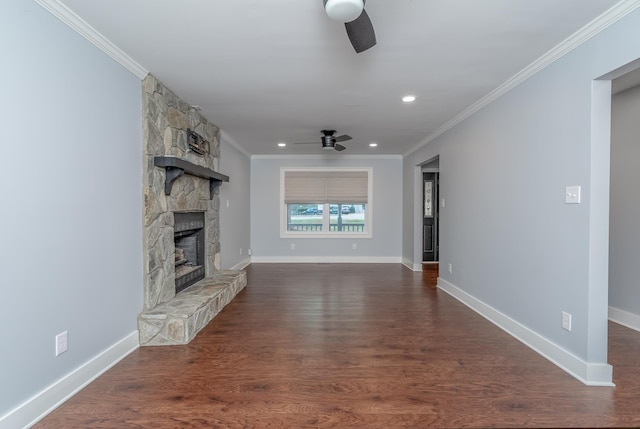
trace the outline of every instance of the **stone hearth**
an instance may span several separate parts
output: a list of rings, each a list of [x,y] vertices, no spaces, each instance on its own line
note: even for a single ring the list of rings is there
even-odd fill
[[[244,271],[219,271],[211,277],[202,280],[176,295],[173,299],[166,303],[161,304],[146,312],[141,313],[139,317],[140,343],[146,345],[158,345],[185,344],[191,341],[199,331],[233,299],[246,285],[246,275]]]
[[[246,284],[246,274],[242,271],[220,271],[219,214],[219,188],[210,186],[210,181],[197,175],[185,173],[173,180],[169,195],[165,195],[166,170],[153,164],[156,157],[175,157],[197,167],[216,172],[218,168],[219,152],[219,129],[149,74],[143,82],[142,104],[144,157],[143,172],[144,198],[144,226],[143,249],[144,273],[144,307],[138,318],[141,345],[187,344]],[[177,294],[175,290],[175,266],[174,213],[184,213],[197,212],[204,214],[204,257],[205,278]],[[189,138],[195,134],[203,138],[197,152],[189,147]]]

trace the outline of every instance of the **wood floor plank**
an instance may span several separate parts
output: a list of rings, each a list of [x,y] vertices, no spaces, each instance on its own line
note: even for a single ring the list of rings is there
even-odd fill
[[[255,264],[248,267],[248,285],[188,346],[146,347],[138,349],[37,424],[35,428],[361,428],[492,427],[640,427],[640,333],[615,324],[609,326],[610,355],[616,387],[587,387],[449,296],[426,285],[421,274],[393,264]]]

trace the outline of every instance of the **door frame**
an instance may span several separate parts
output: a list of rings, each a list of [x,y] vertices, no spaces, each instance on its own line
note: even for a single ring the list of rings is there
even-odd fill
[[[440,158],[440,154],[438,153],[414,166],[413,177],[413,230],[412,234],[414,234],[413,241],[413,257],[411,270],[416,271],[422,271],[422,225],[423,193],[422,189],[423,185],[423,171],[428,172],[442,172],[440,167],[432,169],[436,171],[430,171],[431,168],[423,167]],[[440,189],[442,189],[442,174],[440,174]],[[418,238],[415,234],[420,234]],[[440,239],[440,244],[443,242]]]
[[[439,216],[440,212],[439,207],[439,168],[423,168],[422,171],[423,176],[422,185],[422,192],[421,213],[423,220],[421,245],[422,251],[422,263],[439,263],[439,253],[438,249],[439,245]],[[432,173],[438,175],[434,181],[434,189],[433,193],[434,199],[432,203],[434,210],[434,224],[435,246],[435,259],[432,261],[425,261],[424,258],[425,241],[424,232],[424,216],[425,192],[424,188],[425,184],[424,176],[425,172],[427,174]]]

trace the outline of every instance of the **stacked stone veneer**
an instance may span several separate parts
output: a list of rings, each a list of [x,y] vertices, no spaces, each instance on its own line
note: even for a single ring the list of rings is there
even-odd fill
[[[199,331],[209,323],[222,309],[228,303],[246,286],[246,273],[242,271],[233,271],[226,270],[217,272],[212,276],[202,280],[176,295],[173,299],[139,315],[140,344],[145,345],[162,345],[185,344],[191,341]]]
[[[144,308],[138,319],[141,345],[186,344],[247,284],[245,272],[220,272],[219,205],[218,187],[211,198],[208,180],[186,174],[175,180],[170,196],[164,195],[165,169],[154,166],[154,156],[175,156],[218,172],[219,148],[219,129],[188,104],[182,100],[149,74],[143,81],[142,103],[144,214],[143,258],[144,266]],[[175,282],[174,212],[203,212],[205,216],[205,278],[176,296]],[[188,127],[203,136],[210,146],[203,157],[188,149],[187,136]]]

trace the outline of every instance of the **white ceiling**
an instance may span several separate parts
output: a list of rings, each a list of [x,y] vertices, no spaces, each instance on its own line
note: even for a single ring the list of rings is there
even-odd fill
[[[331,128],[353,137],[341,154],[405,154],[429,137],[440,127],[617,3],[616,0],[368,0],[366,9],[375,27],[378,45],[363,53],[356,54],[348,41],[343,24],[328,20],[320,0],[58,0],[189,103],[201,106],[203,114],[218,126],[249,154],[323,154],[320,145],[289,145],[283,149],[276,147],[277,142],[320,141],[320,129]],[[403,104],[400,99],[407,94],[414,94],[419,98],[413,104]],[[379,145],[374,150],[367,145],[375,141]]]

